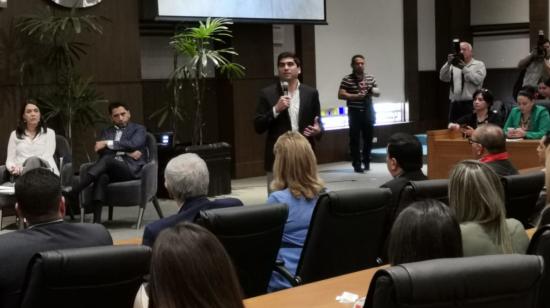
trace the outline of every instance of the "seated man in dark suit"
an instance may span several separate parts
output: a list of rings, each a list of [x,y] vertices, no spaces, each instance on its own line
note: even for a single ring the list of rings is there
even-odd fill
[[[409,181],[416,181],[428,179],[421,170],[423,163],[423,152],[421,143],[415,136],[405,133],[394,133],[388,141],[386,161],[388,170],[394,178],[384,184],[380,187],[389,188],[392,192],[392,201],[390,209],[390,219],[393,221],[398,204],[400,195],[402,190]]]
[[[472,147],[472,154],[481,162],[485,163],[500,176],[504,176],[518,174],[517,170],[509,160],[509,155],[506,151],[506,137],[501,127],[491,124],[486,124],[478,127],[476,129],[469,140]]]
[[[38,168],[29,171],[19,177],[15,183],[16,209],[18,215],[29,227],[24,230],[19,230],[0,235],[0,307],[18,307],[21,290],[23,284],[28,263],[35,253],[49,250],[107,245],[112,245],[112,240],[110,234],[102,225],[73,223],[66,223],[62,220],[65,216],[65,203],[61,193],[60,179],[52,171],[42,168]]]
[[[96,142],[94,150],[98,153],[99,158],[94,165],[90,168],[85,176],[83,181],[76,185],[71,194],[76,195],[83,189],[93,182],[93,190],[94,223],[100,223],[102,207],[104,203],[107,185],[111,182],[115,182],[132,180],[140,177],[142,167],[147,163],[146,138],[146,130],[144,126],[136,123],[130,122],[131,115],[128,106],[119,102],[112,102],[108,107],[113,126],[108,127],[102,131],[99,141]]]
[[[184,221],[188,221],[192,222],[201,210],[234,206],[241,206],[242,202],[238,199],[232,198],[219,199],[210,201],[206,196],[208,191],[209,181],[209,173],[206,164],[200,157],[193,153],[187,153],[178,156],[170,160],[167,165],[164,172],[165,180],[165,186],[169,194],[178,204],[180,208],[177,214],[156,221],[146,226],[143,235],[143,245],[153,246],[154,241],[162,230],[174,226],[180,222]]]

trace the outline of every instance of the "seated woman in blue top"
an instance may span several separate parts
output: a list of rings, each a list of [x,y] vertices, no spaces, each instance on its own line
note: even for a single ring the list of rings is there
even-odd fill
[[[458,119],[456,123],[449,123],[448,128],[451,130],[461,130],[465,136],[470,137],[478,125],[490,123],[503,127],[502,126],[504,119],[498,114],[491,110],[494,100],[494,95],[488,90],[483,88],[475,91],[473,95],[473,113],[465,115]]]
[[[274,147],[275,160],[273,167],[273,180],[270,185],[273,192],[269,195],[267,203],[286,203],[289,208],[288,218],[284,229],[281,247],[278,254],[278,260],[283,260],[285,267],[295,275],[296,269],[307,233],[313,210],[316,204],[319,195],[324,189],[324,183],[318,175],[316,158],[310,144],[306,138],[297,132],[289,131],[279,137]],[[282,276],[274,272],[269,283],[268,291],[274,291],[292,286]]]
[[[518,93],[517,100],[518,107],[512,109],[504,126],[504,131],[508,138],[541,139],[550,129],[550,116],[546,108],[542,106],[535,105],[535,90],[529,87],[525,87]]]

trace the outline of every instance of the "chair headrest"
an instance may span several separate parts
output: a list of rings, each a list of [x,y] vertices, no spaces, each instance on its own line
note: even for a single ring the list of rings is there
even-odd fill
[[[481,300],[492,297],[513,297],[520,293],[525,295],[536,289],[542,278],[543,268],[543,260],[541,256],[523,255],[492,255],[488,256],[482,256],[458,258],[438,259],[399,265],[383,270],[391,279],[395,288],[395,295],[397,302],[406,303],[438,303],[451,302],[455,303],[468,300]]]
[[[427,198],[431,198],[442,197],[447,196],[449,180],[447,179],[433,179],[435,180],[411,181],[410,184],[413,188],[417,196],[422,196]]]
[[[39,253],[34,256],[32,263],[38,261],[42,263],[42,271],[48,279],[50,286],[61,285],[66,285],[68,281],[74,284],[91,285],[112,281],[114,276],[125,277],[137,275],[139,276],[148,271],[151,253],[151,248],[147,246],[137,245],[122,245],[120,246],[104,246],[70,249],[48,251]]]
[[[328,192],[319,196],[318,204],[327,203],[332,214],[337,215],[364,214],[383,209],[387,206],[391,198],[391,190],[387,188],[362,188],[360,189],[344,190]]]
[[[261,205],[256,205],[232,207],[204,210],[200,212],[196,222],[201,225],[205,226],[215,234],[232,235],[241,235],[245,233],[252,233],[268,229],[279,228],[285,224],[288,216],[288,206],[285,204],[263,204]]]
[[[533,191],[540,191],[540,190],[544,184],[545,176],[544,172],[540,171],[538,172],[533,172],[522,174],[504,176],[502,179],[507,189],[508,190],[512,189],[514,191],[524,191],[528,192]]]

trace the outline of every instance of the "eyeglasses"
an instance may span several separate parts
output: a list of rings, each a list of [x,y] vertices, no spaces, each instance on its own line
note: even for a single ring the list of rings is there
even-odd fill
[[[478,141],[472,138],[468,138],[468,141],[470,145],[476,143],[476,144],[480,144],[480,145],[482,144]]]

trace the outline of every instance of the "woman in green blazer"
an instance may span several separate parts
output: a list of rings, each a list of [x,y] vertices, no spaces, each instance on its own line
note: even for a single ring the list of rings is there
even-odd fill
[[[517,99],[518,107],[513,108],[504,126],[504,131],[507,137],[515,139],[519,138],[530,139],[541,139],[550,129],[550,115],[545,107],[536,105],[534,103],[535,96],[534,91],[528,88],[523,88],[518,94]]]

